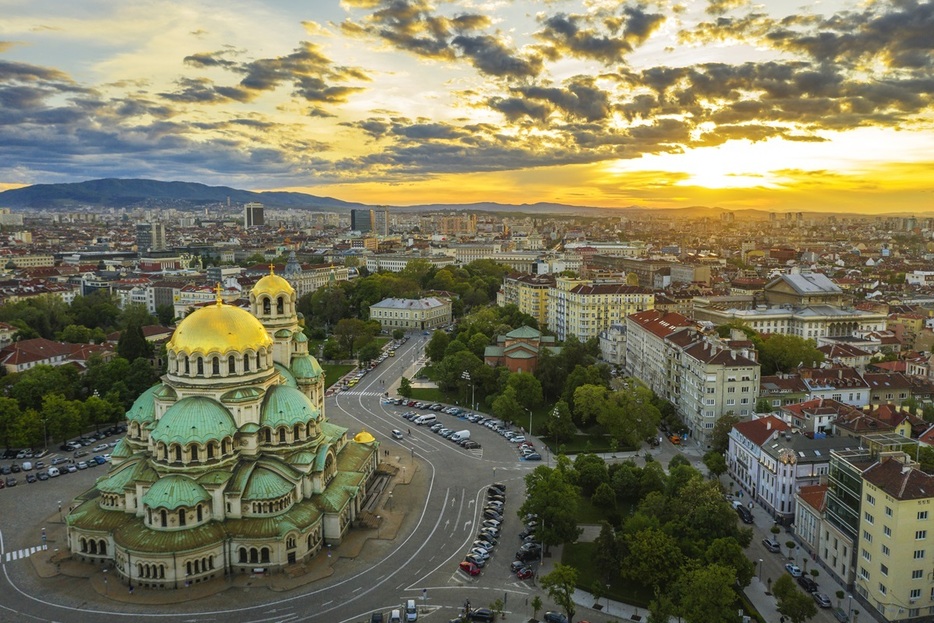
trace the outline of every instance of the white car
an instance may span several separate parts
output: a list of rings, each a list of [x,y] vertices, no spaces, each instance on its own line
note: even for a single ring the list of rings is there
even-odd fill
[[[517,444],[522,443],[526,441],[526,438],[522,435],[516,435],[518,436],[514,436],[509,440],[512,442]]]
[[[786,563],[785,568],[789,573],[791,575],[796,578],[802,576],[802,572],[800,568],[796,565],[792,563]]]
[[[392,437],[395,439],[400,440],[404,438],[404,434],[401,431],[397,429],[393,429],[391,432]]]
[[[103,443],[96,446],[92,449],[92,452],[102,452],[108,449],[109,449],[109,445],[107,443]]]

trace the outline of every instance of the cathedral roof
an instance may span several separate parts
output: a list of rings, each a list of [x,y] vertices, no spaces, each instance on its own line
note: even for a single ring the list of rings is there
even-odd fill
[[[295,488],[294,484],[280,475],[270,470],[262,468],[258,468],[253,471],[242,496],[243,501],[268,500],[275,500],[287,494]]]
[[[291,361],[291,370],[296,378],[307,379],[314,379],[319,377],[323,374],[323,370],[315,358],[309,355],[293,355]]]
[[[266,394],[261,412],[260,425],[275,428],[282,426],[292,427],[296,424],[303,424],[317,417],[318,411],[308,397],[299,390],[287,385],[279,385],[270,387]]]
[[[203,487],[190,478],[180,475],[168,475],[161,478],[153,484],[143,497],[143,504],[151,508],[164,508],[168,510],[174,510],[180,507],[193,507],[200,503],[209,501],[210,497]]]
[[[154,442],[189,444],[193,443],[204,444],[212,440],[221,440],[235,435],[237,431],[236,424],[228,411],[220,404],[212,399],[201,396],[192,396],[183,399],[171,406],[162,417],[151,433],[151,437]]]
[[[243,352],[272,347],[272,341],[262,323],[248,311],[234,306],[224,304],[220,302],[197,309],[180,322],[167,346],[168,351],[190,354],[206,354],[214,352],[225,354],[230,351]]]
[[[273,297],[284,294],[287,295],[292,295],[296,292],[289,282],[282,277],[275,275],[272,265],[270,267],[270,273],[258,280],[251,290],[251,294],[258,298],[264,294]]]
[[[279,363],[275,363],[274,366],[277,371],[281,374],[285,381],[285,384],[290,387],[297,388],[297,383],[295,377],[291,371],[285,366]]]
[[[151,387],[141,394],[126,413],[127,421],[135,421],[142,424],[148,422],[154,421],[155,417],[154,397],[155,393],[164,387],[161,383]]]

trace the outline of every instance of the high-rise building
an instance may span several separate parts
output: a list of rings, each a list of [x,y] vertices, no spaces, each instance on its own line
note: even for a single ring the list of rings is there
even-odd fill
[[[251,202],[244,205],[244,227],[247,228],[256,227],[264,225],[264,208],[263,204],[255,202]]]
[[[166,249],[166,241],[164,224],[157,222],[151,223],[140,223],[136,225],[136,230],[137,248],[140,253],[151,251],[161,251]]]
[[[368,209],[351,209],[351,230],[363,233],[370,232],[373,228],[373,211]]]
[[[380,236],[389,236],[389,211],[385,208],[378,208],[371,211],[372,217],[371,216],[373,234],[374,233]]]

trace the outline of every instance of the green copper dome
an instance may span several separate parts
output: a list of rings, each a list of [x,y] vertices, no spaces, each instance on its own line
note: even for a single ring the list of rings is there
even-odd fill
[[[315,358],[309,355],[293,355],[291,362],[291,369],[296,378],[305,379],[314,379],[318,378],[323,374],[323,370]]]
[[[276,500],[294,490],[295,486],[289,480],[270,470],[260,468],[254,470],[244,491],[243,496],[243,500],[247,501],[270,500]]]
[[[143,504],[151,508],[163,508],[173,510],[182,507],[193,507],[200,503],[209,501],[210,497],[203,487],[190,478],[179,475],[169,475],[161,478],[153,484],[143,497]]]
[[[141,394],[126,413],[127,421],[135,421],[141,424],[153,421],[155,417],[154,398],[156,393],[162,389],[164,385],[160,383],[151,387]]]
[[[295,378],[291,371],[283,365],[279,363],[275,363],[274,366],[277,371],[282,375],[285,380],[285,385],[295,388],[297,388],[297,383]]]
[[[267,392],[261,412],[260,425],[272,428],[283,426],[291,427],[297,424],[304,424],[317,417],[318,411],[309,398],[300,391],[286,385],[278,385],[270,388]]]
[[[235,435],[237,431],[236,424],[227,410],[219,403],[209,398],[200,396],[193,396],[182,399],[167,410],[150,435],[153,442],[189,444],[193,443],[204,444],[212,440],[219,441]]]

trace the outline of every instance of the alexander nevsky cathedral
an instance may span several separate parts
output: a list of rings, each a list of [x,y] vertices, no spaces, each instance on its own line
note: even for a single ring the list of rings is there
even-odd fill
[[[324,373],[308,350],[308,342],[299,324],[294,287],[272,271],[257,282],[249,294],[250,311],[220,301],[196,310],[179,323],[167,347],[168,370],[161,381],[138,398],[127,414],[127,434],[113,450],[109,472],[81,497],[67,518],[68,547],[76,560],[109,565],[130,586],[169,588],[260,568],[273,572],[314,557],[324,546],[339,544],[361,509],[368,483],[378,464],[378,443],[366,431],[349,440],[346,429],[328,423],[324,410]]]

